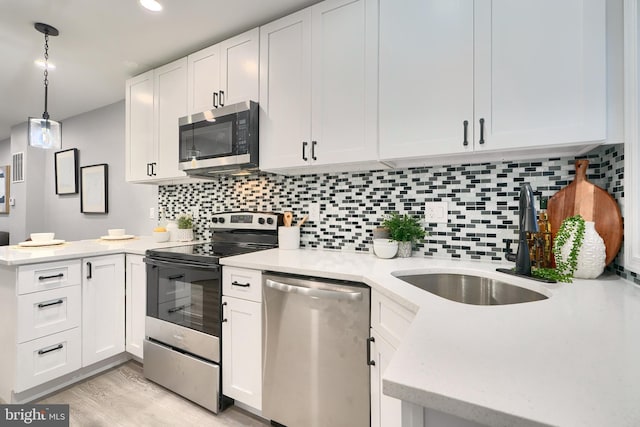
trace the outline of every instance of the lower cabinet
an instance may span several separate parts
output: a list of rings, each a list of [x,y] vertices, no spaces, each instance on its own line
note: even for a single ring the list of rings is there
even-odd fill
[[[222,390],[223,394],[257,410],[262,410],[262,279],[260,271],[224,266],[223,271],[222,326]]]
[[[124,254],[87,258],[83,259],[82,267],[83,271],[82,313],[82,367],[87,366],[123,352],[125,348],[125,287]]]
[[[375,364],[371,366],[371,427],[393,427],[402,425],[402,402],[397,399],[384,395],[382,383],[384,372],[411,323],[415,314],[407,308],[372,289],[371,298],[371,357]]]
[[[144,256],[128,254],[126,256],[126,292],[125,296],[126,314],[125,335],[126,339],[125,344],[125,350],[129,353],[143,360],[143,346],[145,335],[146,297],[146,268],[143,260]]]

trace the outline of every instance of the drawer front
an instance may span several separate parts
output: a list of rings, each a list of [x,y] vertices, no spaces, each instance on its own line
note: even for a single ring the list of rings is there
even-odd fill
[[[80,260],[65,261],[21,266],[18,269],[18,294],[22,295],[28,293],[81,284],[81,265]]]
[[[379,333],[395,347],[397,348],[415,316],[415,314],[398,303],[379,293],[373,290],[371,298],[371,327]]]
[[[68,287],[33,293],[18,296],[18,319],[17,342],[21,343],[80,326],[81,312],[81,286]]]
[[[262,294],[261,290],[262,284],[262,272],[259,270],[255,270],[223,266],[223,295],[235,297],[256,302],[262,302]]]
[[[16,394],[74,371],[81,368],[81,336],[80,327],[24,343],[18,345],[17,356]]]

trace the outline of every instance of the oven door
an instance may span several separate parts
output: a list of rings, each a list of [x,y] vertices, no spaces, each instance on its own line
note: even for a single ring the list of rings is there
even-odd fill
[[[221,268],[218,264],[206,265],[196,265],[179,261],[159,260],[147,257],[144,261],[147,265],[147,316],[162,321],[196,331],[209,336],[220,337],[221,329]]]

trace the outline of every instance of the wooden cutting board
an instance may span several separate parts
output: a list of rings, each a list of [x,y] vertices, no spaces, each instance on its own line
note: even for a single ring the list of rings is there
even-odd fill
[[[576,175],[574,181],[550,198],[548,202],[547,208],[552,234],[554,238],[565,218],[579,214],[587,221],[593,221],[597,231],[603,239],[606,247],[606,265],[610,264],[619,252],[623,236],[623,221],[619,207],[615,199],[603,189],[593,184],[587,180],[586,176],[589,160],[576,160]]]

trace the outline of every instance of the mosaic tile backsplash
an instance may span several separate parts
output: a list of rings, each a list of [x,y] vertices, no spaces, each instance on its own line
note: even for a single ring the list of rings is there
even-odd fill
[[[170,219],[182,212],[191,212],[194,207],[199,211],[194,223],[196,237],[204,239],[211,238],[208,228],[213,212],[244,210],[294,212],[294,221],[309,213],[311,203],[319,204],[321,221],[307,221],[301,231],[301,247],[366,252],[371,251],[372,229],[382,222],[386,214],[397,212],[424,217],[425,201],[447,201],[449,211],[447,224],[424,224],[429,236],[414,248],[414,256],[497,261],[503,259],[506,239],[517,239],[518,196],[521,183],[530,183],[538,200],[542,197],[550,197],[571,182],[575,175],[575,157],[562,157],[519,162],[504,162],[435,166],[393,170],[289,176],[262,174],[240,177],[225,176],[208,182],[159,186],[159,205]],[[589,160],[588,179],[614,196],[623,212],[624,194],[624,145],[605,145],[581,157]],[[620,266],[622,251],[609,268],[639,284],[639,277]]]

